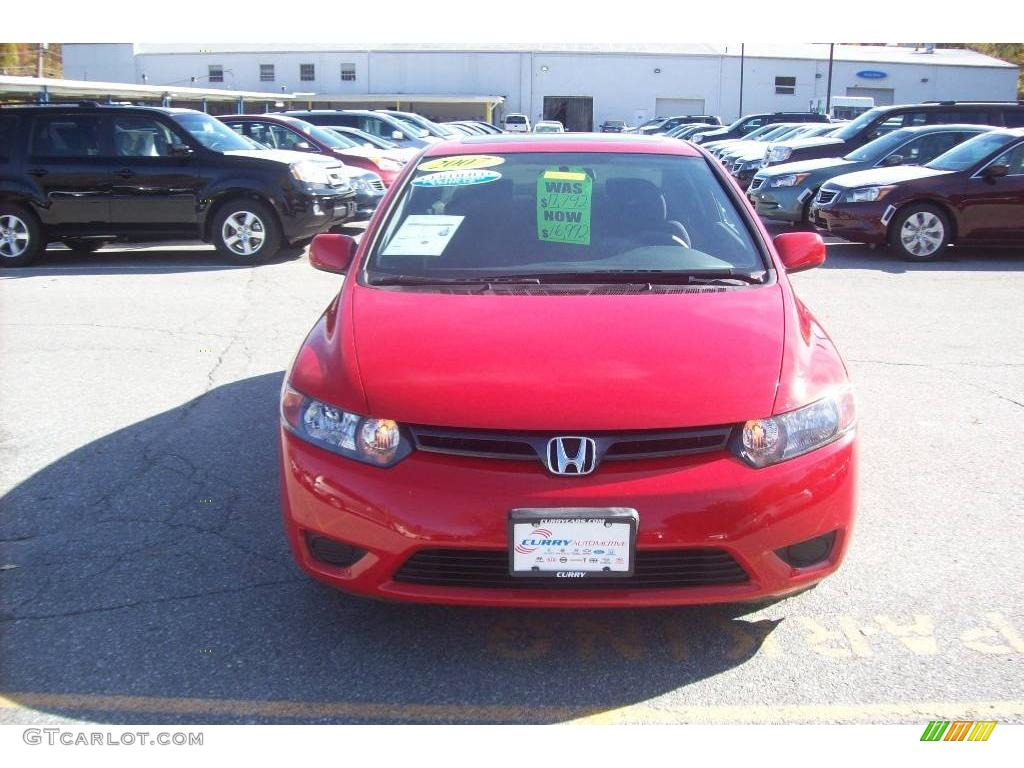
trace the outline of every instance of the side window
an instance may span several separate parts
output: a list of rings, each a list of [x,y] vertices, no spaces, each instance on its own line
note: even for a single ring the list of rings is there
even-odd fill
[[[943,132],[919,137],[907,144],[896,150],[896,154],[902,155],[904,164],[915,165],[926,163],[954,146],[963,139],[963,133]]]
[[[1008,175],[1015,176],[1024,175],[1024,141],[1011,148],[995,159],[991,164],[996,165],[1006,165],[1009,169]]]
[[[310,151],[310,146],[308,141],[301,135],[287,128],[277,125],[270,125],[269,130],[273,138],[273,144],[276,148],[283,149],[303,151]],[[305,147],[300,147],[299,144],[305,144]]]
[[[1011,108],[1004,111],[1003,116],[1006,127],[1024,127],[1024,107],[1015,109]]]
[[[743,134],[749,133],[765,124],[765,118],[759,117],[750,120],[743,124],[740,129]]]
[[[390,130],[384,131],[389,127],[382,121],[376,118],[366,116],[361,118],[362,124],[358,127],[374,136],[383,137],[390,136]]]
[[[143,116],[127,116],[112,116],[113,141],[114,155],[122,157],[170,157],[170,146],[179,141],[165,124],[154,118]]]
[[[101,119],[98,115],[80,114],[55,114],[37,116],[33,130],[31,154],[36,157],[74,158],[101,156]]]
[[[248,134],[250,138],[264,145],[272,148],[275,147],[274,140],[268,125],[263,123],[248,123]]]
[[[228,121],[224,121],[229,127],[237,133],[244,136],[245,134],[245,127],[244,123]]]
[[[0,115],[0,161],[7,161],[13,154],[13,144],[15,140],[18,117],[14,115]]]

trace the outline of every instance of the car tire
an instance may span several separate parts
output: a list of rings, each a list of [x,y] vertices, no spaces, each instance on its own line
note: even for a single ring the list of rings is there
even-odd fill
[[[233,263],[241,265],[252,265],[273,257],[280,249],[282,242],[281,230],[274,212],[269,206],[257,200],[239,199],[224,204],[217,212],[211,228],[211,238],[215,247]]]
[[[108,243],[103,241],[80,239],[68,239],[61,242],[74,252],[80,254],[88,254],[93,253]]]
[[[889,236],[890,245],[899,256],[907,261],[920,262],[934,261],[940,258],[951,239],[952,226],[948,215],[938,207],[924,203],[911,203],[902,209],[894,219]]]
[[[0,267],[20,267],[29,265],[37,259],[45,249],[46,242],[40,222],[30,210],[18,204],[0,202]]]

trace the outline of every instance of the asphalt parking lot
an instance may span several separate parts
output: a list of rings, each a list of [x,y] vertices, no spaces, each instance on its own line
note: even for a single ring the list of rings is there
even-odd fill
[[[1024,722],[1024,581],[1020,576],[1020,532],[1024,523],[1024,333],[1024,253],[951,250],[947,261],[915,266],[857,245],[832,244],[825,267],[793,277],[797,290],[837,341],[858,389],[862,440],[859,518],[845,567],[814,590],[771,605],[617,611],[518,611],[387,604],[346,596],[307,580],[291,562],[278,512],[275,430],[281,377],[307,330],[337,288],[340,278],[312,270],[301,253],[254,268],[226,268],[210,247],[110,248],[87,260],[56,250],[36,268],[0,272],[0,723],[82,720],[111,723],[282,722],[923,722],[937,718]]]

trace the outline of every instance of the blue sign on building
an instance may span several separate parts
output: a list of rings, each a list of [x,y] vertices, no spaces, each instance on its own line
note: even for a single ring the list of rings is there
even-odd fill
[[[887,73],[876,70],[861,70],[856,73],[857,77],[868,79],[883,79],[887,77]]]

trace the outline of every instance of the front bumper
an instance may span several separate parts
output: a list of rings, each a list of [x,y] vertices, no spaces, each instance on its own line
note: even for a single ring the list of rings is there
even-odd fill
[[[759,189],[749,192],[749,196],[757,212],[761,217],[798,223],[802,222],[804,218],[804,207],[808,199],[814,192],[803,187],[791,187],[769,188],[766,181]]]
[[[757,471],[725,452],[683,458],[609,462],[588,477],[560,478],[548,475],[538,462],[447,456],[417,451],[390,469],[372,467],[325,452],[281,430],[282,507],[285,526],[296,561],[311,576],[334,587],[375,598],[472,605],[576,607],[652,606],[744,601],[796,592],[818,581],[837,569],[848,546],[855,505],[856,456],[854,433],[810,454]],[[640,515],[636,551],[710,547],[727,552],[750,576],[744,583],[665,588],[603,587],[596,589],[510,587],[490,588],[409,583],[395,580],[395,574],[416,551],[442,548],[507,552],[508,511],[518,507],[634,507]],[[790,567],[774,550],[835,531],[835,544],[826,560],[805,568]],[[369,552],[350,567],[333,566],[312,557],[306,534],[325,536]]]
[[[884,244],[887,240],[887,227],[882,221],[890,204],[886,200],[872,203],[835,203],[822,207],[812,204],[809,214],[809,222],[817,228],[848,241],[874,244]]]
[[[294,188],[287,195],[284,208],[279,211],[284,236],[287,241],[292,242],[309,238],[351,219],[357,215],[357,197],[351,189],[341,193],[325,185],[307,185],[302,189]]]

